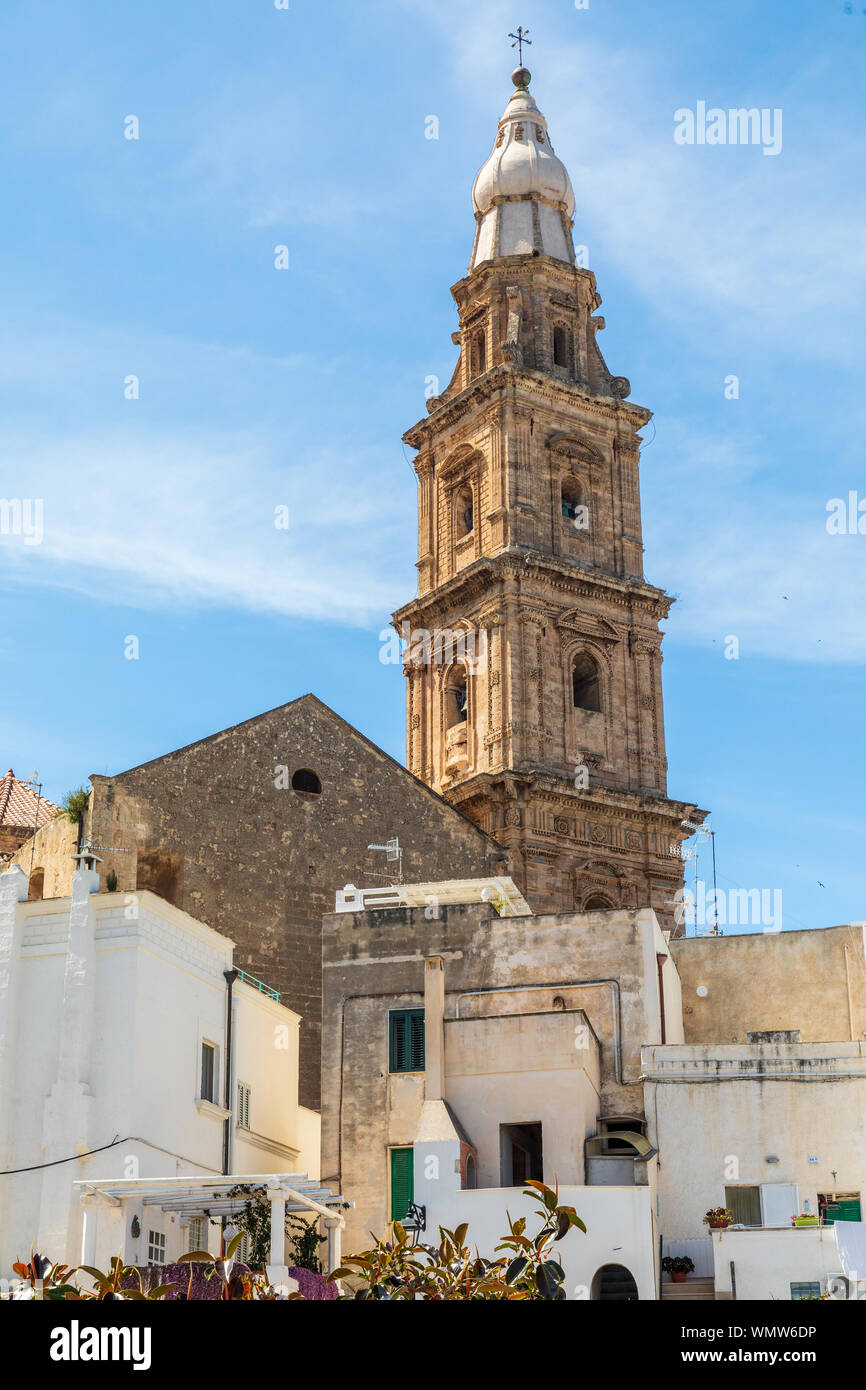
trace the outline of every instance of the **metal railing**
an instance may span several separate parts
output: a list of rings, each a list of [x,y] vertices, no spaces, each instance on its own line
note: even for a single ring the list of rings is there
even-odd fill
[[[238,970],[238,979],[276,1002],[281,1002],[281,996],[279,992],[266,985],[261,980],[242,970]]]

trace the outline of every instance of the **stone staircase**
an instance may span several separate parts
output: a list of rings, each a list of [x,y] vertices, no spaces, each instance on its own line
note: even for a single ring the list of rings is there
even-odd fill
[[[713,1278],[700,1278],[690,1277],[684,1282],[663,1281],[661,1287],[661,1295],[662,1301],[684,1300],[689,1301],[715,1301],[715,1287]]]

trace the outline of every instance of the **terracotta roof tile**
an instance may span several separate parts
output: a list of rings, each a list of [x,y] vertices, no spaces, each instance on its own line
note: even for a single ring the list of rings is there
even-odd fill
[[[38,828],[57,814],[60,808],[44,797],[38,798],[33,788],[16,777],[11,767],[0,780],[0,826],[13,826],[17,828]]]

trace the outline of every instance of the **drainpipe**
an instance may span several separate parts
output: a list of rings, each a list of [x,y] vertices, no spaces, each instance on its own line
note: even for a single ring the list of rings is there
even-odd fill
[[[232,997],[233,985],[239,974],[237,969],[232,968],[223,972],[227,987],[226,1002],[226,1053],[225,1076],[225,1108],[230,1112],[224,1123],[223,1174],[228,1175],[231,1170],[231,1140],[234,1117],[234,1100],[232,1084],[232,1049],[233,1045],[232,1026]]]
[[[425,1100],[442,1100],[444,1092],[444,959],[436,956],[425,959]]]
[[[665,1004],[663,976],[664,964],[667,958],[666,953],[657,953],[656,957],[658,974],[658,984],[661,1026],[661,1044],[664,1045],[666,1041]]]
[[[846,943],[843,947],[844,953],[847,997],[849,1030],[849,1037],[851,1041],[855,1040],[854,1021],[854,1013],[851,984],[849,948]]]

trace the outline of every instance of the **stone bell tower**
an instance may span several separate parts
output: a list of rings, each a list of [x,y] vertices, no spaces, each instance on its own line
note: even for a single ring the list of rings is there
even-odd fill
[[[650,906],[675,933],[674,894],[682,884],[681,843],[706,813],[667,797],[659,625],[673,600],[643,579],[638,433],[652,413],[628,401],[630,383],[609,373],[595,339],[604,326],[594,274],[574,263],[572,186],[529,89],[530,73],[520,67],[492,151],[473,187],[476,233],[469,271],[451,290],[459,311],[459,357],[451,382],[403,438],[417,451],[419,518],[419,596],[393,616],[407,640],[407,767],[498,839],[509,852],[511,872],[536,911]]]

